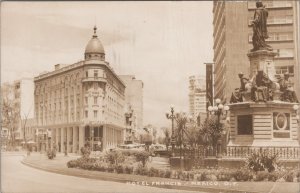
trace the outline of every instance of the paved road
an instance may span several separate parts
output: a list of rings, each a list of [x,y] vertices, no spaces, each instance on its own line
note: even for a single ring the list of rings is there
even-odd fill
[[[1,159],[1,192],[6,193],[55,193],[86,193],[95,192],[114,193],[118,192],[122,193],[133,192],[144,192],[142,193],[153,192],[157,193],[164,192],[189,192],[187,191],[178,190],[170,189],[165,189],[153,187],[132,185],[128,184],[113,182],[96,180],[77,177],[62,175],[43,171],[32,168],[24,165],[19,162],[24,158],[19,155],[8,155],[2,154]]]

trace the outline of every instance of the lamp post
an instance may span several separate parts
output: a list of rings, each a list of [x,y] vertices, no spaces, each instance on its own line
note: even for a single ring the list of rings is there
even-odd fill
[[[174,157],[174,148],[175,144],[174,133],[174,121],[175,117],[174,112],[174,105],[171,105],[170,107],[171,111],[170,115],[169,112],[166,112],[166,117],[167,119],[171,119],[172,126],[171,137],[172,153],[172,157]]]
[[[212,114],[216,115],[217,117],[217,126],[218,130],[220,126],[221,125],[220,120],[221,115],[223,115],[225,110],[225,116],[229,110],[229,106],[225,105],[222,104],[220,99],[217,98],[215,101],[216,106],[209,106],[208,109],[209,113]],[[221,157],[221,139],[219,138],[217,142],[216,156],[219,157]]]

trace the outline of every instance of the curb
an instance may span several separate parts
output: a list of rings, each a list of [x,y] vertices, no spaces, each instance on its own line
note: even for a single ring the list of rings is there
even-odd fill
[[[69,172],[61,170],[55,169],[51,169],[35,165],[26,161],[22,160],[21,162],[22,164],[36,169],[54,173],[64,175],[70,176],[77,177],[92,179],[107,181],[110,181],[122,183],[127,183],[131,180],[118,177],[120,178],[106,176],[98,176],[85,174],[79,173]],[[226,189],[210,187],[188,186],[180,185],[182,186],[163,185],[157,186],[148,184],[150,185],[147,186],[152,187],[168,189],[184,190],[189,191],[203,191],[208,192],[229,193],[262,193],[264,192],[250,191],[252,192],[247,191],[230,189]],[[144,180],[146,181],[138,181],[141,182],[146,182],[146,184],[148,180]],[[168,178],[163,178],[164,180]]]

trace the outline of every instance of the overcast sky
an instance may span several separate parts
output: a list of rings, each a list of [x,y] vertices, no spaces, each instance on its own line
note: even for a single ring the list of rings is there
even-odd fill
[[[98,28],[98,36],[102,42],[106,53],[106,59],[118,74],[131,74],[144,82],[144,125],[152,124],[158,127],[170,125],[170,121],[165,118],[165,114],[171,104],[175,104],[175,110],[188,111],[188,77],[197,74],[205,74],[205,62],[211,62],[213,58],[212,13],[212,2],[123,2],[119,1],[115,2],[1,2],[1,82],[13,81],[21,77],[33,77],[44,71],[52,71],[55,64],[71,64],[83,59],[85,46],[93,34],[92,28],[96,24]]]

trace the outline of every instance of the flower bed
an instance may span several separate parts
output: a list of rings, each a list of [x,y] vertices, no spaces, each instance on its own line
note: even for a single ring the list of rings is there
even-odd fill
[[[95,158],[79,158],[75,160],[71,160],[66,164],[70,168],[79,168],[89,170],[106,172],[122,174],[121,173],[127,174],[142,175],[152,177],[156,177],[178,179],[188,181],[249,181],[271,181],[294,182],[300,182],[300,170],[275,171],[273,172],[261,171],[255,172],[245,169],[232,170],[226,169],[203,169],[191,171],[185,171],[163,170],[152,167],[149,168],[140,163],[135,166],[131,164],[119,163],[116,165],[104,162],[105,161]]]

